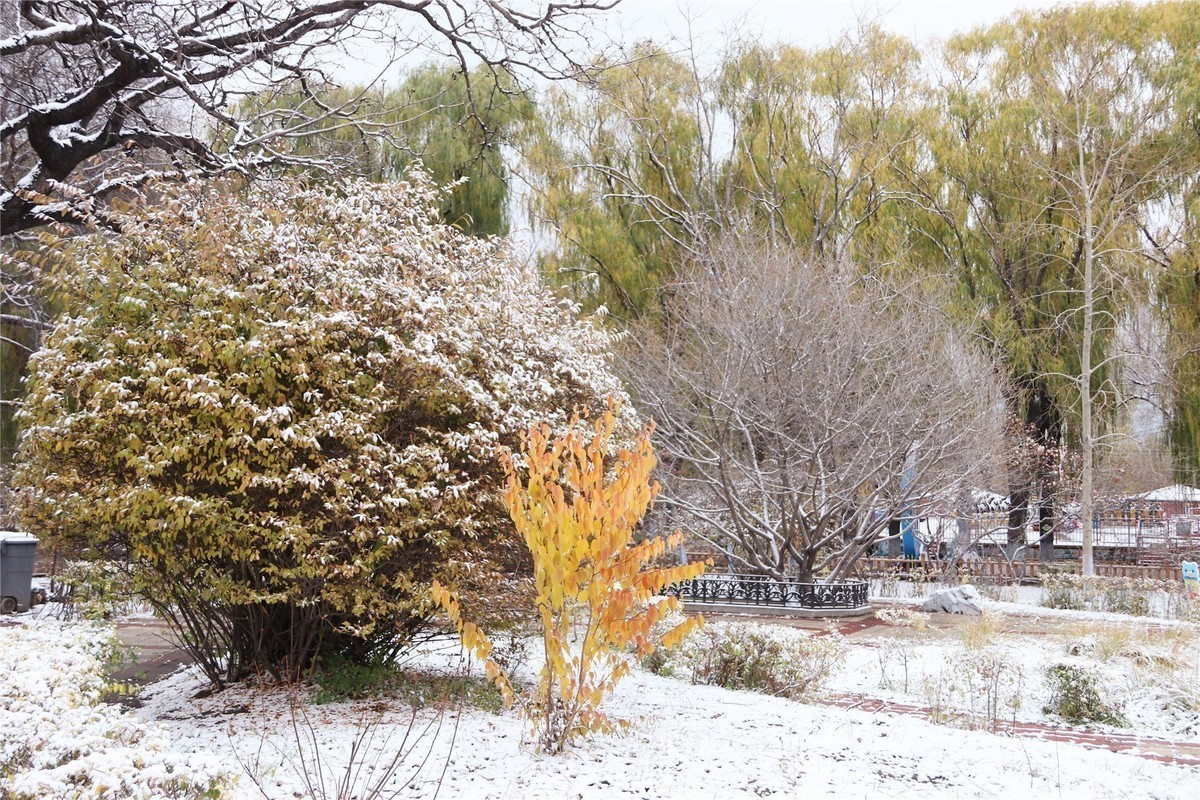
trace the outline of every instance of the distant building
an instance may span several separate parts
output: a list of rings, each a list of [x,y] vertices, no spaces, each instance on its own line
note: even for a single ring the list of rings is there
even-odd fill
[[[1136,496],[1132,498],[1159,510],[1163,518],[1167,520],[1177,516],[1200,516],[1200,489],[1180,484],[1175,484],[1150,491]]]

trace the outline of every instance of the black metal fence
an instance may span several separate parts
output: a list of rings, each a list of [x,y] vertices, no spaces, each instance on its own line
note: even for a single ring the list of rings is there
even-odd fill
[[[677,584],[667,588],[666,593],[688,602],[777,606],[807,609],[853,609],[868,606],[868,583],[856,580],[829,583],[782,581],[762,576],[748,575],[707,575]]]

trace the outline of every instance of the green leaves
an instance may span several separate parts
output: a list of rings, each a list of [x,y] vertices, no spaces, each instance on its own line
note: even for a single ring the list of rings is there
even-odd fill
[[[414,185],[313,188],[285,180],[242,195],[194,187],[127,221],[127,234],[74,241],[75,267],[56,278],[72,305],[32,365],[19,474],[25,524],[55,547],[130,558],[147,598],[188,629],[214,682],[261,669],[295,677],[323,645],[359,652],[401,645],[430,611],[427,587],[432,579],[488,574],[513,535],[498,498],[502,472],[492,453],[535,417],[565,422],[570,406],[613,392],[616,382],[607,369],[607,338],[571,317],[509,261],[499,244],[479,242],[434,221],[438,191],[417,175]],[[506,307],[516,336],[493,313]]]
[[[322,131],[290,139],[293,154],[321,158],[342,165],[349,173],[379,182],[399,182],[414,168],[426,170],[435,182],[446,187],[438,203],[440,216],[448,225],[475,235],[505,235],[508,231],[509,173],[500,149],[510,141],[515,128],[534,115],[533,104],[504,72],[497,77],[490,69],[478,68],[464,80],[458,69],[431,63],[416,68],[392,89],[333,88],[318,93],[329,108],[341,108],[348,120],[339,119]],[[324,113],[308,98],[308,90],[284,86],[268,95],[246,101],[241,112],[260,114],[278,109],[280,120],[289,120],[296,110],[318,120]],[[267,116],[265,125],[292,125]]]

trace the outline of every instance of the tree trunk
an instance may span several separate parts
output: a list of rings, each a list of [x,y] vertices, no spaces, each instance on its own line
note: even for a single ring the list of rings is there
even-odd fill
[[[1054,561],[1054,538],[1053,534],[1055,517],[1053,500],[1047,496],[1050,492],[1044,492],[1039,508],[1039,560],[1044,563]]]
[[[1094,236],[1092,199],[1090,188],[1086,181],[1080,180],[1084,188],[1084,226],[1083,230],[1084,266],[1083,286],[1084,290],[1084,313],[1079,382],[1081,402],[1081,434],[1082,466],[1080,506],[1080,524],[1082,528],[1082,574],[1089,576],[1095,574],[1093,555],[1093,444],[1091,378],[1092,371],[1091,354],[1094,335],[1093,324],[1094,291],[1093,282],[1094,252]],[[1081,178],[1086,174],[1082,142],[1079,147],[1079,169]]]
[[[1028,519],[1028,506],[1031,492],[1028,485],[1017,488],[1010,496],[1010,508],[1008,516],[1008,524],[1006,552],[1011,556],[1016,551],[1017,547],[1025,543],[1025,532]]]

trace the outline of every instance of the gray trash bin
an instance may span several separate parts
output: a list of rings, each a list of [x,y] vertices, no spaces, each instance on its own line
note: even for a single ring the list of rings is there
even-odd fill
[[[32,578],[35,562],[37,539],[30,534],[6,531],[0,531],[0,613],[11,613],[28,610],[31,600]]]

